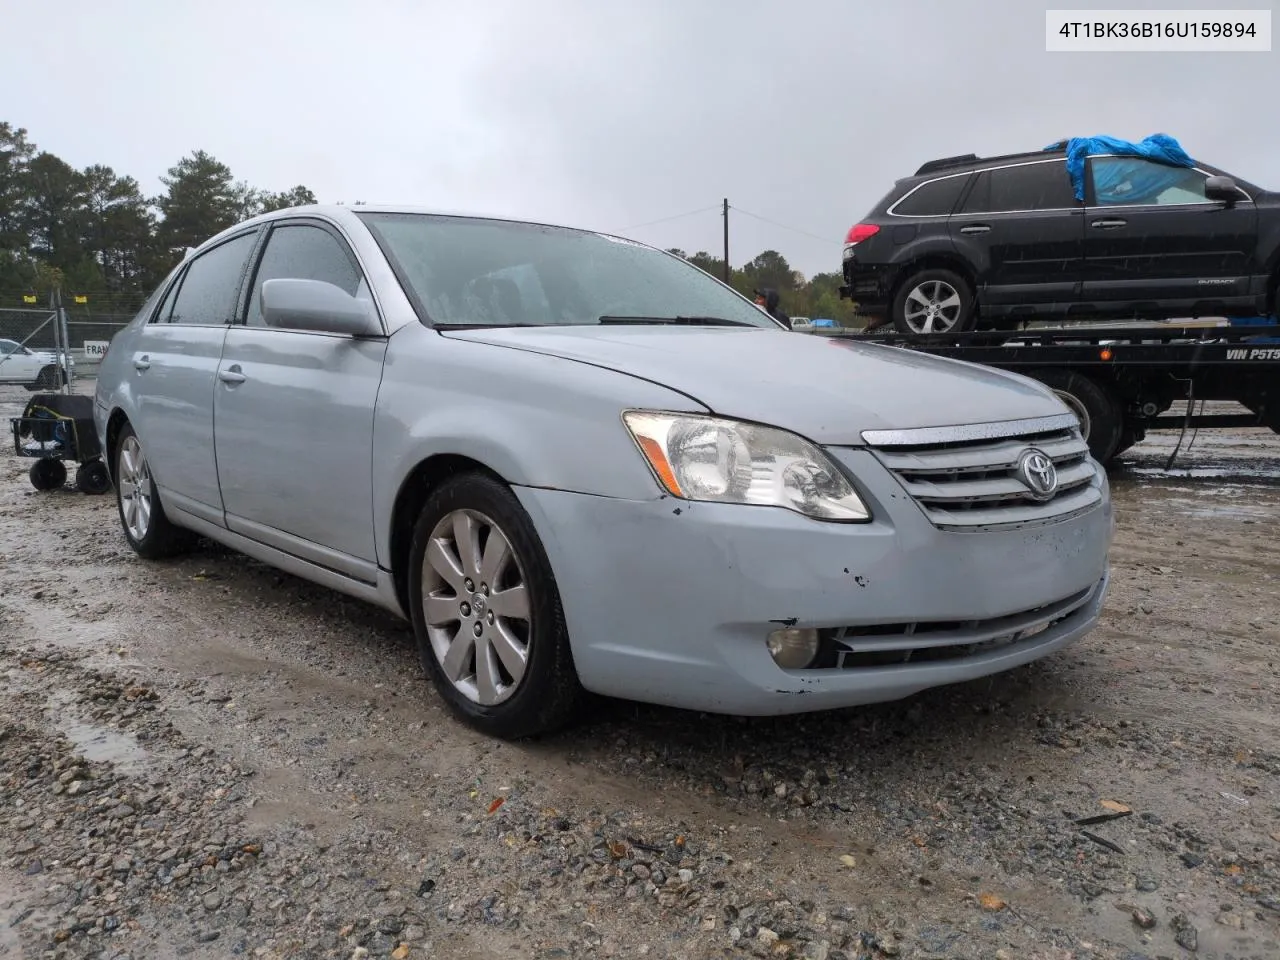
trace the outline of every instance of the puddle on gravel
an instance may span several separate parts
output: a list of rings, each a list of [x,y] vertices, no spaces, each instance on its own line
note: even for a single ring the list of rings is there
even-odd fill
[[[78,753],[91,762],[109,763],[122,773],[135,772],[152,762],[152,756],[131,734],[88,721],[77,715],[70,696],[64,695],[51,697],[47,709],[58,730],[74,744]]]

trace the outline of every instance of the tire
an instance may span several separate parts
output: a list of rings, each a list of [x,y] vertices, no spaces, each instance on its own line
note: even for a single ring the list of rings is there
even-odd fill
[[[1145,439],[1146,434],[1145,429],[1139,427],[1123,426],[1116,449],[1112,452],[1112,459],[1118,457]]]
[[[82,463],[76,472],[76,486],[81,492],[91,495],[103,495],[111,488],[111,481],[110,474],[105,463],[100,458]]]
[[[977,319],[976,303],[969,283],[954,271],[943,269],[926,269],[910,275],[899,287],[894,296],[890,312],[895,329],[900,333],[913,338],[919,338],[930,334],[963,332],[974,329]],[[947,306],[954,301],[954,307]]]
[[[566,724],[575,713],[583,693],[575,671],[559,593],[548,558],[529,517],[509,488],[486,475],[472,472],[450,478],[432,493],[416,521],[409,558],[409,576],[411,616],[422,665],[455,716],[481,732],[507,741],[550,733]],[[497,556],[495,534],[507,542],[509,560],[492,571],[484,567]],[[457,546],[459,536],[478,545],[467,560]],[[513,594],[500,607],[493,598],[507,593]],[[459,653],[456,665],[449,661],[450,650]],[[523,604],[515,595],[516,587],[523,587]],[[500,660],[502,648],[510,654]]]
[[[67,470],[64,464],[59,460],[48,458],[42,458],[35,461],[29,471],[29,479],[32,486],[39,491],[48,491],[60,488],[65,484],[67,477]]]
[[[144,452],[131,424],[126,423],[120,431],[115,454],[116,499],[123,532],[133,551],[144,559],[157,560],[183,553],[195,544],[195,536],[171,523],[165,513]]]
[[[67,381],[65,373],[59,379],[57,367],[53,366],[48,366],[41,369],[33,386],[33,390],[49,390],[56,389]]]
[[[1124,422],[1118,403],[1108,391],[1093,380],[1076,372],[1060,369],[1032,370],[1028,375],[1050,387],[1081,421],[1082,432],[1094,459],[1104,465],[1118,454],[1124,431]]]

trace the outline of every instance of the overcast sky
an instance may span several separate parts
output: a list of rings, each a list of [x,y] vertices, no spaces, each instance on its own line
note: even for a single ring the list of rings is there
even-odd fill
[[[1063,137],[1104,133],[1135,140],[1158,131],[1178,137],[1188,152],[1271,189],[1280,189],[1280,161],[1270,104],[1280,86],[1280,54],[1050,54],[1045,52],[1045,8],[1170,8],[1179,4],[995,0],[425,0],[221,0],[215,3],[150,0],[4,1],[0,118],[27,128],[34,142],[78,167],[104,162],[157,193],[163,171],[192,149],[205,149],[230,166],[236,177],[268,190],[306,183],[322,201],[399,201],[533,218],[625,233],[653,244],[720,251],[719,200],[779,225],[731,212],[731,259],[736,265],[771,247],[808,274],[839,269],[843,234],[898,179],[932,157],[1036,149]],[[1184,8],[1274,7],[1274,0],[1222,4],[1201,0]],[[647,226],[650,221],[712,207],[696,215]]]

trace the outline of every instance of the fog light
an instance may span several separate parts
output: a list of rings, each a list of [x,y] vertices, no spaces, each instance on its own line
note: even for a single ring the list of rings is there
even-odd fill
[[[770,654],[779,667],[789,670],[805,669],[810,666],[817,657],[819,645],[819,632],[815,629],[805,629],[789,628],[773,631],[767,636],[766,643]]]

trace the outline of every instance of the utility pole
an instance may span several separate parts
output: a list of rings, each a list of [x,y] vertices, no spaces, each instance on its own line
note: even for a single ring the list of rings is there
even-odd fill
[[[728,219],[729,205],[726,197],[723,201],[723,256],[724,260],[723,273],[723,279],[726,284],[730,284],[731,272],[729,262],[729,223]]]

